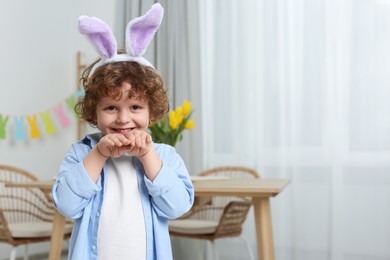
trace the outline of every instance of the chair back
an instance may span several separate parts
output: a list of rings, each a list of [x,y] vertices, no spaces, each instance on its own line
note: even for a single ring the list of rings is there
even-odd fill
[[[211,176],[226,177],[236,179],[249,179],[260,178],[259,174],[255,169],[239,166],[226,166],[224,167],[216,167],[205,171],[198,174],[201,176]],[[210,219],[215,221],[219,221],[221,216],[223,215],[225,209],[230,202],[242,202],[251,204],[251,198],[247,197],[228,197],[224,196],[222,197],[214,196],[209,203],[204,207],[208,208],[207,211],[202,210],[196,214],[203,214],[200,212],[207,212],[208,216],[202,216],[199,218],[205,218]]]
[[[252,204],[251,198],[247,197],[237,197],[214,196],[210,197],[203,197],[203,199],[194,205],[190,211],[178,219],[170,221],[170,234],[173,236],[190,238],[205,239],[212,241],[218,238],[227,237],[241,236],[243,225],[246,219],[249,210]],[[256,170],[249,168],[238,166],[228,166],[226,167],[218,167],[207,170],[199,174],[199,176],[208,176],[247,179],[261,178]]]
[[[53,218],[54,209],[43,192],[37,188],[27,188],[5,187],[5,183],[15,183],[36,181],[39,178],[24,170],[16,167],[5,165],[0,165],[0,241],[8,241],[10,233],[9,235],[8,225],[12,223],[23,222],[45,221],[52,222]]]
[[[230,236],[238,236],[242,233],[243,224],[245,221],[249,210],[252,203],[240,201],[231,201],[226,207],[220,219],[219,224],[216,230],[214,238]]]

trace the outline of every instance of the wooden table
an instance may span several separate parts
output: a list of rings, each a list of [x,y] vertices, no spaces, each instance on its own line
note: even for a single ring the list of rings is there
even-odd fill
[[[255,220],[258,254],[258,260],[275,260],[270,203],[270,197],[277,196],[290,181],[283,179],[271,180],[273,179],[227,179],[225,180],[201,180],[193,181],[196,197],[219,196],[233,196],[252,197],[253,201]],[[64,234],[65,217],[56,210],[55,212],[49,257],[49,260],[56,260],[60,259]],[[53,181],[37,181],[39,182],[19,183],[9,183],[5,186],[12,187],[22,187],[39,188],[49,195],[52,189]]]
[[[60,214],[57,210],[55,210],[54,217],[52,233],[51,238],[51,243],[49,255],[49,260],[59,260],[61,256],[62,246],[63,239],[64,237],[65,217]],[[52,187],[54,183],[53,181],[33,181],[35,182],[17,183],[6,183],[5,186],[8,187],[34,188],[38,188],[45,192],[46,196],[51,199],[51,193]]]
[[[258,255],[258,260],[274,260],[275,258],[272,226],[270,202],[270,198],[278,195],[289,182],[288,180],[280,179],[276,180],[268,179],[229,179],[225,180],[205,180],[193,181],[196,197],[219,196],[228,196],[251,197],[253,198],[256,232]]]

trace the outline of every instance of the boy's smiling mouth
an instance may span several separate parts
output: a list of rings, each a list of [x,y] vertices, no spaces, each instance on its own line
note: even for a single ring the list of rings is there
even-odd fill
[[[121,134],[125,134],[133,130],[134,129],[136,128],[112,128],[113,131]]]

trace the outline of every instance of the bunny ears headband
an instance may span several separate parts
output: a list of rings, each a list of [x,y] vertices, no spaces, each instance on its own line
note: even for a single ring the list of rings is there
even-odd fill
[[[117,54],[117,42],[110,27],[104,22],[96,17],[80,16],[79,19],[79,30],[81,34],[85,35],[95,48],[101,59],[90,71],[91,76],[97,68],[106,64],[121,61],[134,61],[147,66],[154,67],[149,61],[142,57],[154,35],[161,23],[164,11],[162,6],[158,3],[155,3],[145,15],[136,18],[130,21],[127,26],[125,35],[126,47],[126,54]]]

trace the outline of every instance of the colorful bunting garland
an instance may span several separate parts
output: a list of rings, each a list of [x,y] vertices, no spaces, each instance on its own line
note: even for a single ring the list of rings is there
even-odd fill
[[[42,112],[30,115],[16,116],[5,115],[0,113],[0,141],[7,139],[8,135],[7,135],[10,125],[10,118],[12,118],[11,123],[13,123],[15,128],[14,137],[15,141],[24,141],[28,138],[32,139],[36,139],[41,137],[43,132],[47,135],[51,135],[57,133],[57,129],[56,125],[52,122],[53,114],[57,117],[59,124],[61,128],[67,128],[71,123],[71,121],[66,115],[63,104],[64,103],[74,112],[73,114],[77,119],[77,116],[74,109],[76,102],[79,97],[84,95],[84,91],[81,87],[76,93],[68,98],[63,102],[57,105],[52,108]],[[39,120],[43,120],[44,131],[39,128]],[[27,122],[29,129],[28,133],[25,132],[25,122]]]

